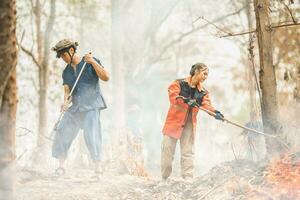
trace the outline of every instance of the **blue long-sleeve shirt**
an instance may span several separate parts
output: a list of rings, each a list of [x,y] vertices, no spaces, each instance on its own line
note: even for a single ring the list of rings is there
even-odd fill
[[[99,79],[97,75],[95,70],[92,65],[87,63],[83,72],[73,92],[72,97],[72,105],[69,109],[69,111],[74,112],[78,111],[82,112],[94,109],[103,109],[108,108],[102,94],[99,83]],[[83,59],[77,64],[76,71],[69,63],[65,68],[62,75],[63,81],[63,85],[68,85],[71,90],[82,68],[84,63]],[[93,58],[100,64],[101,64],[98,58]]]

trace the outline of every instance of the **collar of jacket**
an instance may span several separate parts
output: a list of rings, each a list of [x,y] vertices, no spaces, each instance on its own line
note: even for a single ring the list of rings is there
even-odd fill
[[[199,84],[197,86],[198,91],[200,91],[204,90],[203,87],[203,86],[200,81]],[[188,82],[189,85],[191,85],[191,76],[187,76],[189,77],[185,78],[185,81]]]

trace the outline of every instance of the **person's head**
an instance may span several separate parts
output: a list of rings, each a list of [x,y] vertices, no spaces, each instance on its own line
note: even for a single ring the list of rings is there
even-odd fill
[[[52,46],[52,50],[56,52],[56,56],[57,58],[61,58],[67,63],[71,63],[74,55],[75,54],[77,49],[78,43],[73,41],[69,39],[62,39],[64,40],[60,40],[53,48]]]
[[[194,85],[196,85],[201,82],[203,82],[207,79],[209,70],[208,71],[208,67],[205,64],[201,63],[198,63],[194,64],[191,68],[190,72],[191,78],[193,80],[191,80]]]

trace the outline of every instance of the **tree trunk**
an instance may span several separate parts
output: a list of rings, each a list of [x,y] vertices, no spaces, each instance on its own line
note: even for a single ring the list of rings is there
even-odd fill
[[[297,103],[300,104],[300,65],[297,70],[296,86],[294,89],[294,97]]]
[[[260,84],[262,95],[262,106],[261,104],[262,111],[262,115],[264,127],[265,132],[275,135],[279,133],[278,109],[277,96],[276,80],[275,73],[275,69],[273,65],[272,44],[271,39],[272,35],[269,16],[269,0],[254,0],[255,13],[256,17],[256,23],[258,43],[259,47],[260,69]],[[278,154],[281,150],[281,147],[277,141],[277,140],[267,137],[266,139],[267,151],[268,155]]]
[[[256,96],[255,91],[255,85],[254,76],[256,76],[254,71],[253,68],[251,60],[249,60],[248,65],[247,71],[247,75],[249,82],[248,81],[249,85],[248,84],[249,90],[250,108],[251,112],[257,112]],[[247,15],[248,27],[249,30],[252,30],[253,22],[251,14],[252,9],[251,8],[251,0],[247,0],[247,6],[246,11]],[[252,36],[253,35],[249,34],[249,47],[250,49],[253,43],[251,42],[252,40]],[[250,54],[249,56],[251,56]]]
[[[16,4],[15,0],[0,0],[0,10],[2,14],[0,17],[0,57],[0,83],[1,81],[0,90],[1,99],[0,104],[0,160],[0,200],[11,200],[15,199],[15,130],[16,112],[17,104],[16,71],[17,56],[16,29]]]
[[[41,25],[41,9],[39,0],[37,0],[36,5],[35,11],[36,15],[37,39],[37,46],[38,60],[40,64],[39,73],[38,72],[39,80],[39,88],[38,119],[38,131],[37,146],[41,146],[45,141],[45,137],[47,133],[47,100],[48,78],[48,70],[50,50],[50,43],[54,24],[55,16],[55,8],[56,0],[51,0],[50,5],[50,14],[47,25],[46,30],[43,37],[40,27]],[[44,158],[44,154],[45,148],[37,148],[40,150],[34,154],[34,163],[44,163],[42,159]]]
[[[296,87],[294,89],[294,97],[296,101],[296,106],[295,111],[296,121],[297,127],[296,125],[297,132],[300,132],[300,111],[299,113],[300,107],[300,66],[298,66],[297,76],[296,83]]]
[[[38,73],[39,86],[38,93],[38,119],[37,146],[40,146],[44,139],[42,136],[44,131],[44,127],[46,126],[46,114],[47,114],[45,109],[46,105],[46,94],[45,81],[43,78],[43,74],[45,74],[45,71],[44,66],[40,65],[42,64],[43,56],[42,52],[43,48],[43,41],[41,27],[41,16],[42,18],[41,11],[42,13],[40,0],[36,0],[35,5],[33,9],[33,12],[35,16],[36,36],[37,50],[37,60],[39,64]],[[40,158],[40,153],[43,152],[42,148],[37,148],[38,151],[33,153],[33,164],[35,165],[38,161]]]
[[[111,21],[112,19],[111,40],[112,44],[111,55],[112,70],[113,92],[113,101],[114,109],[113,107],[114,112],[113,116],[114,118],[114,126],[118,133],[125,125],[125,82],[124,78],[126,74],[124,63],[123,50],[124,39],[122,19],[122,4],[120,0],[112,0]]]

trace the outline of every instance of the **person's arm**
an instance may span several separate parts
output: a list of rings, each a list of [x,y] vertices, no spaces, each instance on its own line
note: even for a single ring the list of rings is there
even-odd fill
[[[216,110],[212,105],[209,93],[207,92],[204,96],[202,100],[202,102],[201,106],[206,109],[210,111],[215,112]]]
[[[109,76],[108,73],[101,64],[100,64],[93,58],[91,53],[84,55],[85,61],[86,62],[92,65],[97,75],[100,79],[104,81],[108,81],[109,80]]]
[[[68,85],[64,85],[64,102],[62,106],[61,107],[61,112],[63,112],[67,110],[71,101],[72,101],[72,95],[68,100],[68,97],[70,93],[70,89]]]
[[[216,118],[214,119],[222,120],[223,122],[224,118],[224,115],[219,111],[214,108],[211,103],[210,97],[208,91],[207,93],[203,98],[201,106],[206,109],[210,111],[215,113],[214,117]]]
[[[174,81],[168,88],[169,100],[171,104],[184,104],[183,100],[181,98],[179,99],[175,98],[179,96],[180,90],[180,86],[178,81]]]
[[[70,89],[68,85],[64,85],[64,102],[65,104],[68,100],[68,97],[70,93]]]

